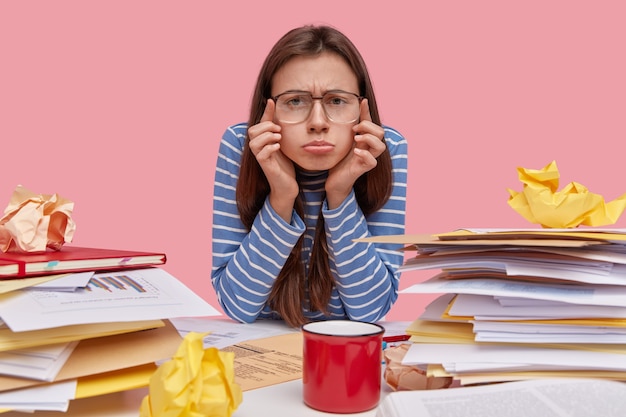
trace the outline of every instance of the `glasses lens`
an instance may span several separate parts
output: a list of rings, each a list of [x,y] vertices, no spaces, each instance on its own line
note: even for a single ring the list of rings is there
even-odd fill
[[[348,123],[356,121],[359,116],[359,100],[357,96],[348,93],[336,92],[324,94],[322,102],[327,115],[333,121],[341,123]]]
[[[276,104],[276,118],[280,121],[288,123],[296,123],[304,121],[308,116],[312,107],[313,100],[311,94],[295,93],[287,93],[278,97]]]
[[[338,123],[350,123],[358,120],[360,111],[359,106],[359,99],[356,95],[345,92],[331,92],[327,93],[322,97],[313,98],[310,93],[295,92],[283,94],[277,97],[276,102],[276,119],[285,123],[299,123],[305,121],[309,116],[315,100],[320,100],[326,115],[331,120]]]

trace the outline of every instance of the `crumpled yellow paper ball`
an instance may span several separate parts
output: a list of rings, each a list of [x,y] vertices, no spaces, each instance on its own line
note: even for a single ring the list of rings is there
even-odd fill
[[[510,196],[507,203],[526,219],[532,223],[540,224],[543,228],[573,228],[583,225],[596,227],[613,224],[617,221],[626,207],[626,194],[610,202],[605,202],[602,196],[591,192],[580,183],[572,182],[558,192],[559,174],[555,160],[540,170],[518,168],[518,177],[524,185],[521,193],[508,188]]]
[[[149,394],[143,398],[140,410],[140,417],[229,417],[237,408],[243,399],[241,387],[234,380],[234,352],[223,352],[213,347],[203,349],[203,338],[205,334],[191,332],[186,334],[173,358],[161,364],[150,378],[149,387]]]
[[[76,228],[71,216],[75,203],[56,194],[49,195],[35,194],[19,184],[14,191],[9,203],[4,212],[4,216],[0,220],[0,249],[4,252],[43,252],[47,248],[59,250],[65,242],[71,242]]]

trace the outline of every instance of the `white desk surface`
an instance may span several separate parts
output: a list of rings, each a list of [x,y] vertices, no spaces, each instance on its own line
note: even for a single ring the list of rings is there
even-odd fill
[[[261,416],[284,417],[315,417],[335,415],[311,409],[302,402],[302,379],[288,382],[254,390],[243,392],[243,400],[237,410],[233,413],[232,417],[257,417]],[[27,416],[42,417],[138,417],[140,405],[143,398],[148,392],[147,388],[139,389],[90,398],[71,401],[69,409],[66,413],[37,411],[33,413],[9,412],[0,414],[1,417],[23,417]],[[351,414],[341,414],[342,416],[375,417],[376,408],[366,412]],[[381,396],[381,400],[392,390],[383,382]]]

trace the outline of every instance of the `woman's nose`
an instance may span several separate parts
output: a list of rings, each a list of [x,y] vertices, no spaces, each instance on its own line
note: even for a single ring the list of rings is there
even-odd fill
[[[314,128],[327,127],[329,122],[328,117],[323,107],[321,100],[313,100],[311,111],[309,115],[308,121],[311,127]]]

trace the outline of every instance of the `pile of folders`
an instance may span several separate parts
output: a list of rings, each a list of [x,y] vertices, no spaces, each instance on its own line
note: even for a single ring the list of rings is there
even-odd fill
[[[0,411],[15,410],[36,410],[67,411],[71,399],[88,397],[146,386],[159,361],[170,359],[180,344],[181,336],[168,319],[176,317],[196,317],[214,315],[216,310],[162,268],[166,261],[164,253],[66,246],[60,250],[41,253],[0,253],[0,368]]]
[[[402,243],[406,251],[416,251],[416,256],[408,256],[401,269],[404,273],[414,270],[435,270],[434,275],[402,291],[406,293],[433,294],[433,300],[407,330],[412,344],[402,363],[427,368],[430,376],[451,376],[462,385],[466,385],[540,378],[575,377],[626,380],[626,229],[573,229],[466,229],[434,235],[410,235],[378,237],[369,240]]]

